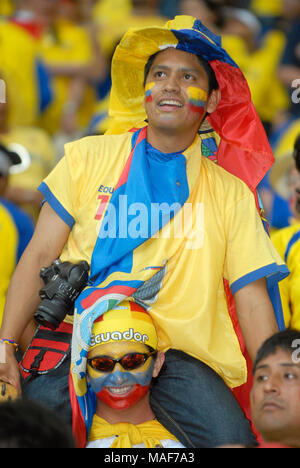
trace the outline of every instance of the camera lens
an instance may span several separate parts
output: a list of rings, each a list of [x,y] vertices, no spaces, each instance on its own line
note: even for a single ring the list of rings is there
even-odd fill
[[[60,263],[60,261],[55,261],[49,268],[41,268],[40,275],[44,281],[45,285],[39,292],[42,301],[34,316],[36,321],[40,324],[48,328],[55,330],[65,318],[67,314],[73,314],[73,309],[76,298],[84,288],[88,281],[88,275],[89,267],[88,263],[84,261],[74,264],[67,262]]]
[[[63,303],[53,303],[53,301],[46,299],[44,299],[37,310],[34,317],[37,322],[41,325],[54,330],[57,328],[64,319],[68,312],[65,307]]]

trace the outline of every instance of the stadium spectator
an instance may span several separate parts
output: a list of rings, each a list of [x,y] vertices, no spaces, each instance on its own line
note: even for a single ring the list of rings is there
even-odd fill
[[[290,153],[285,156],[286,161],[282,161],[287,165],[285,170],[281,164],[278,168],[279,175],[284,179],[284,172],[289,173],[289,183],[286,182],[281,185],[287,186],[292,193],[293,206],[293,210],[295,214],[294,220],[289,227],[277,231],[271,237],[272,241],[289,268],[290,273],[288,277],[283,280],[279,286],[280,290],[286,327],[296,329],[300,331],[300,291],[299,287],[300,275],[300,174],[298,170],[300,158],[300,133],[294,144],[294,154]]]
[[[12,167],[22,164],[22,158],[17,154],[10,151],[4,146],[0,144],[0,202],[6,207],[15,223],[18,233],[18,244],[16,260],[18,262],[32,237],[34,230],[34,225],[33,221],[28,214],[18,207],[18,206],[6,199],[6,195],[9,185],[9,173]]]
[[[254,381],[251,396],[251,402],[253,421],[265,441],[261,446],[272,447],[281,447],[300,448],[300,401],[299,397],[300,387],[300,366],[299,362],[300,338],[300,332],[292,329],[288,329],[276,334],[265,341],[259,350],[253,366]]]

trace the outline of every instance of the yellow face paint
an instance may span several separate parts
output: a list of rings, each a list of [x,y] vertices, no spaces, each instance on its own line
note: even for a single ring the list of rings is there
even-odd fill
[[[154,87],[155,83],[156,82],[151,82],[147,84],[146,83],[145,90],[145,101],[147,102],[151,102],[153,98],[152,97],[152,88]]]
[[[187,92],[189,100],[189,107],[191,111],[204,114],[208,96],[207,92],[200,88],[191,86],[187,88]]]

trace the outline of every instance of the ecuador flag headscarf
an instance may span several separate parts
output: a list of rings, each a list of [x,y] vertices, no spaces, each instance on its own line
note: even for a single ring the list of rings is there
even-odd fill
[[[147,118],[142,104],[144,97],[144,74],[145,66],[149,58],[156,53],[170,47],[202,56],[213,67],[221,93],[221,100],[215,112],[208,117],[209,122],[220,138],[220,142],[217,157],[218,164],[231,173],[244,180],[253,192],[273,163],[274,159],[266,134],[252,102],[249,88],[246,80],[242,72],[221,45],[221,37],[215,35],[202,24],[200,20],[189,16],[177,16],[163,27],[156,27],[141,29],[129,29],[116,49],[112,62],[112,84],[109,113],[113,120],[108,133],[119,133],[130,129]]]

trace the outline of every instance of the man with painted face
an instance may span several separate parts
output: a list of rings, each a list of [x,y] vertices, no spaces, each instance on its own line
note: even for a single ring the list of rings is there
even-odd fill
[[[228,443],[254,444],[255,440],[249,424],[231,391],[247,382],[247,364],[243,352],[246,348],[252,359],[263,341],[283,326],[277,283],[289,273],[264,230],[256,187],[274,161],[265,133],[254,108],[246,81],[237,66],[221,47],[221,40],[195,18],[182,16],[161,27],[129,30],[116,49],[112,63],[112,84],[110,110],[113,123],[108,134],[84,139],[67,145],[65,156],[40,187],[45,199],[34,238],[22,258],[10,286],[0,338],[18,341],[39,304],[38,292],[41,286],[38,276],[41,267],[48,266],[58,257],[63,261],[77,262],[85,259],[90,265],[89,284],[76,300],[73,317],[67,317],[64,323],[72,327],[71,384],[76,386],[83,433],[89,434],[92,422],[86,410],[94,403],[79,382],[84,378],[90,343],[89,328],[96,319],[129,297],[146,308],[155,322],[158,335],[158,350],[165,352],[166,365],[151,388],[151,406],[158,420],[187,447],[211,447]],[[27,388],[35,398],[43,401],[50,386],[48,379],[60,370],[31,379]],[[14,364],[12,352],[8,351],[9,364],[0,366],[0,378],[19,384],[18,370]],[[207,114],[207,119],[217,133],[216,138],[208,137],[202,125]],[[68,375],[62,375],[60,383],[66,388]],[[217,86],[210,86],[209,75],[215,78]],[[53,404],[64,401],[60,392]],[[67,418],[69,406],[66,400],[64,406]]]
[[[131,301],[125,301],[118,307],[105,313],[102,317],[95,321],[92,329],[91,346],[88,355],[86,372],[88,383],[88,390],[91,394],[91,398],[96,398],[95,412],[88,440],[87,448],[103,448],[107,447],[118,448],[145,447],[150,448],[158,446],[166,448],[183,447],[156,419],[150,405],[150,387],[152,379],[157,377],[164,362],[164,353],[157,351],[157,336],[154,324],[149,314],[143,308]],[[85,445],[84,433],[78,427],[74,417],[73,426],[79,445]]]

